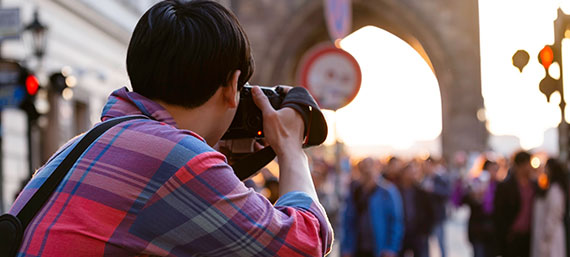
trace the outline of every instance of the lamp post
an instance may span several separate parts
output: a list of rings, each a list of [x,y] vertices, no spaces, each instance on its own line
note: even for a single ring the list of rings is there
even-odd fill
[[[563,13],[561,9],[557,10],[558,15],[554,23],[554,33],[555,39],[553,45],[546,45],[539,53],[538,60],[545,70],[545,76],[539,84],[539,89],[545,96],[549,103],[551,95],[555,92],[559,92],[561,98],[559,106],[561,113],[561,121],[558,127],[559,141],[559,160],[564,163],[566,167],[570,167],[570,140],[569,125],[566,121],[565,116],[566,99],[564,97],[564,89],[563,84],[564,78],[562,56],[562,41],[570,28],[570,16]],[[517,67],[522,72],[523,68],[528,64],[529,56],[525,50],[518,50],[513,56],[513,65]],[[558,63],[560,71],[560,78],[555,78],[549,73],[549,68],[554,62]]]
[[[40,22],[38,10],[36,9],[33,15],[33,20],[25,27],[25,31],[31,33],[32,41],[32,48],[34,56],[38,59],[38,62],[40,62],[44,56],[47,43],[46,36],[47,30],[47,26],[46,26]]]
[[[48,28],[39,20],[39,14],[36,8],[33,15],[33,20],[28,24],[24,27],[24,32],[31,34],[31,42],[27,44],[31,46],[33,54],[37,61],[38,70],[40,66],[45,53],[47,42],[47,38],[46,36]],[[33,174],[34,170],[34,161],[39,154],[34,154],[34,147],[33,147],[35,139],[34,134],[35,124],[37,119],[39,115],[35,108],[35,104],[32,104],[32,108],[27,113],[27,131],[28,163],[28,173],[30,178]]]

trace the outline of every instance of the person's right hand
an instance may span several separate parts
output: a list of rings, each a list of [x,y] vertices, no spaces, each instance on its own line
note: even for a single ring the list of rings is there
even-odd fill
[[[304,128],[304,124],[301,115],[291,108],[283,108],[279,110],[274,109],[267,98],[259,87],[254,86],[252,90],[253,94],[253,99],[258,108],[261,110],[263,118],[263,128],[265,135],[265,141],[271,146],[278,156],[291,151],[298,151],[302,149]],[[286,93],[291,87],[284,87]]]

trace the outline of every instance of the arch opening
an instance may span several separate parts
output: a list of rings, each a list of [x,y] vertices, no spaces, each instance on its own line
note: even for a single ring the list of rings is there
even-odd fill
[[[376,1],[353,0],[353,28],[360,28],[370,25],[378,27],[389,32],[405,42],[421,56],[438,81],[441,103],[442,127],[440,139],[440,150],[443,157],[450,160],[457,151],[483,151],[487,146],[488,133],[485,127],[485,123],[478,118],[477,114],[483,107],[483,100],[481,95],[480,76],[474,75],[479,73],[480,66],[478,54],[471,50],[479,44],[463,49],[450,49],[450,43],[446,41],[436,29],[412,11],[406,3],[380,0]],[[288,20],[289,26],[279,34],[270,47],[260,53],[264,60],[262,66],[270,72],[261,73],[255,80],[262,84],[288,83],[295,84],[295,77],[299,62],[303,54],[313,46],[322,42],[330,40],[327,33],[322,10],[322,1],[311,2],[298,11],[296,19]],[[474,34],[468,31],[465,38],[472,38]],[[462,58],[457,58],[457,51],[462,53]]]
[[[441,154],[441,144],[439,139],[442,129],[442,119],[441,96],[438,82],[429,63],[425,61],[424,57],[405,41],[391,33],[375,26],[366,26],[357,30],[341,41],[341,47],[355,57],[361,67],[362,73],[362,83],[360,91],[354,100],[348,105],[334,113],[326,113],[332,125],[336,122],[336,133],[339,137],[350,149],[353,154],[360,155],[376,154],[381,155],[389,154],[410,155]],[[335,130],[331,129],[328,140],[334,141]]]

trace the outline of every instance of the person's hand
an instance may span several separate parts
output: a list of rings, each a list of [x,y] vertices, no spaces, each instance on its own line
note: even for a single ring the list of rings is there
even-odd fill
[[[291,108],[283,108],[279,110],[275,110],[271,105],[268,99],[259,87],[254,86],[252,90],[254,102],[261,111],[263,119],[263,128],[265,135],[265,141],[271,146],[278,156],[291,151],[298,151],[302,149],[304,128],[304,124],[301,115]],[[283,87],[284,91],[287,92],[291,87]]]

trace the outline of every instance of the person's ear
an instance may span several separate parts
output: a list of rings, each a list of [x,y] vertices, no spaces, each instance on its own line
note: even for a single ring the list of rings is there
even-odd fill
[[[227,83],[223,88],[223,91],[224,99],[228,104],[230,108],[235,108],[238,106],[239,102],[239,93],[237,89],[237,85],[239,77],[241,73],[241,71],[239,70],[235,70],[230,77],[229,81]]]

